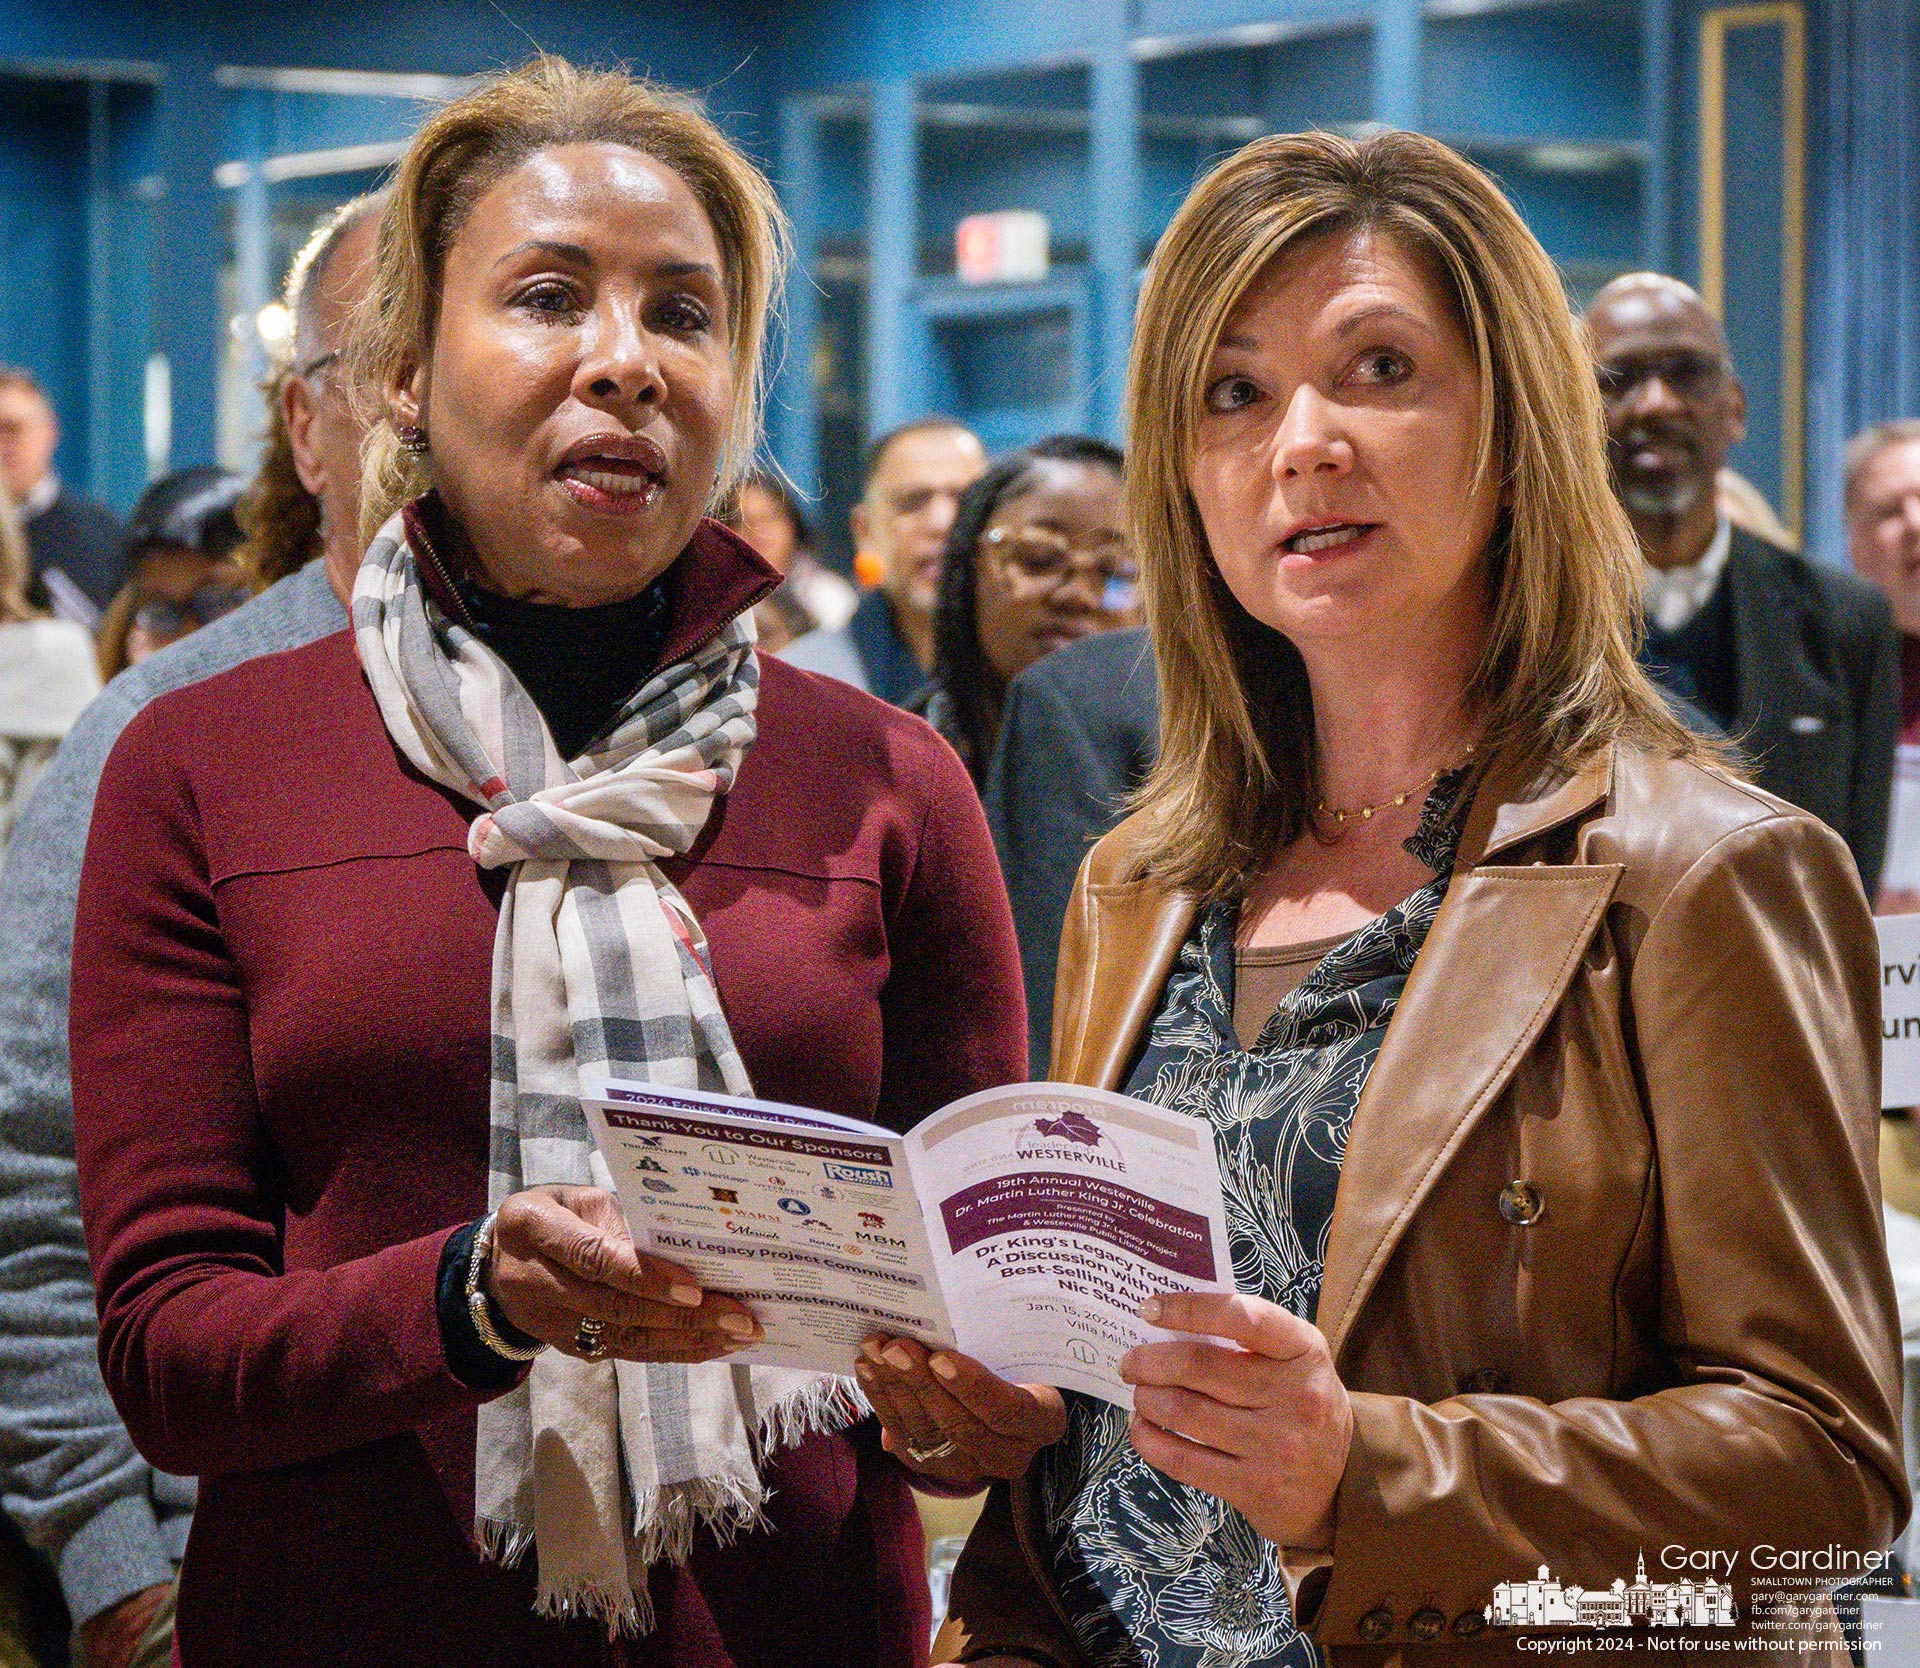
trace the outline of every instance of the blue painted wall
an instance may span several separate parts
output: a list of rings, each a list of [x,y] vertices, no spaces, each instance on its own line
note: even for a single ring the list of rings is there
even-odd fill
[[[703,93],[733,135],[763,158],[771,148],[765,63],[753,10],[647,0],[610,7],[593,0],[540,0],[537,6],[490,6],[451,0],[285,7],[226,0],[207,5],[113,4],[100,0],[0,0],[0,72],[14,71],[0,134],[0,228],[32,222],[9,293],[23,293],[36,262],[58,264],[67,289],[84,288],[89,265],[87,90],[90,79],[105,88],[115,119],[106,138],[113,212],[92,217],[108,257],[91,265],[114,275],[113,306],[90,315],[82,298],[67,316],[36,323],[31,308],[0,299],[0,342],[32,337],[26,357],[58,397],[67,436],[57,463],[76,481],[124,508],[145,480],[139,393],[149,352],[164,354],[172,374],[172,464],[208,461],[214,456],[217,367],[225,347],[217,274],[228,254],[227,199],[213,175],[238,142],[234,96],[216,83],[216,70],[229,64],[465,75],[519,61],[537,46],[590,62],[622,61]],[[419,109],[403,101],[282,97],[271,100],[266,148],[304,150],[402,136]],[[22,76],[45,90],[34,98],[13,92]]]
[[[1785,481],[1781,444],[1784,416],[1779,362],[1785,257],[1782,191],[1782,64],[1777,31],[1742,31],[1730,37],[1727,52],[1727,254],[1723,314],[1736,364],[1742,371],[1748,399],[1747,438],[1733,460],[1777,506],[1783,502]]]
[[[1727,58],[1726,291],[1723,309],[1732,355],[1749,397],[1748,433],[1729,461],[1757,485],[1777,509],[1787,501],[1783,473],[1781,125],[1784,113],[1777,31],[1737,31],[1731,33]],[[1683,0],[1673,10],[1670,56],[1677,89],[1672,145],[1674,190],[1671,270],[1695,284],[1701,279],[1699,244],[1701,161],[1700,88],[1702,20],[1715,7],[1704,0]],[[1840,460],[1832,448],[1806,453],[1809,502],[1822,497],[1820,479],[1836,478]],[[1805,530],[1808,548],[1827,560],[1844,560],[1834,529],[1809,522]],[[1809,45],[1817,55],[1827,7],[1817,3],[1808,7]],[[1808,136],[1814,159],[1826,138],[1816,102],[1810,102]],[[1853,303],[1872,307],[1871,297]]]
[[[0,104],[7,112],[7,142],[0,150],[0,359],[32,369],[68,421],[58,464],[79,480],[91,478],[88,392],[85,353],[87,314],[84,282],[87,260],[88,93],[84,83],[49,83],[0,78]]]
[[[145,478],[139,391],[149,351],[172,365],[174,463],[211,456],[216,367],[225,348],[218,288],[234,198],[213,183],[214,167],[257,148],[274,155],[403,138],[422,108],[413,99],[232,92],[215,84],[223,64],[466,74],[519,60],[536,44],[590,61],[624,60],[702,92],[727,128],[782,177],[807,181],[794,206],[806,263],[771,415],[775,449],[805,487],[845,498],[853,449],[876,416],[971,401],[999,439],[1075,413],[1111,430],[1135,268],[1197,174],[1253,131],[1360,124],[1405,99],[1421,126],[1459,142],[1499,176],[1582,295],[1607,274],[1662,252],[1674,271],[1695,277],[1698,23],[1705,0],[1579,0],[1487,15],[1420,17],[1406,0],[831,0],[805,6],[548,0],[503,8],[449,0],[286,8],[224,0],[203,6],[0,0],[0,82],[12,120],[0,132],[0,352],[25,359],[48,381],[67,419],[62,469],[123,506]],[[1043,211],[1082,312],[929,324],[918,286],[951,270],[952,224],[966,213],[1005,206]],[[1779,275],[1754,258],[1730,276],[1730,327],[1757,409],[1742,466],[1778,496],[1778,329],[1765,297]],[[1735,64],[1743,124],[1729,157],[1746,252],[1778,242],[1762,203],[1776,125],[1763,64]],[[910,180],[877,176],[867,112],[882,82],[904,90],[905,107],[983,105],[1073,119],[962,126],[915,116]],[[268,256],[276,277],[304,215],[367,182],[345,175],[272,188]],[[910,203],[908,236],[872,247],[875,205]],[[1596,147],[1581,166],[1529,147],[1570,142]],[[1815,0],[1815,57],[1826,13],[1880,0]],[[1086,385],[1063,395],[1059,371],[1071,363]],[[34,298],[64,290],[74,305],[48,310]],[[875,364],[892,367],[885,388],[868,385]]]
[[[1098,61],[1102,41],[1124,32],[1137,55],[1138,193],[1127,209],[1143,254],[1197,174],[1253,131],[1358,124],[1408,106],[1419,125],[1459,144],[1497,176],[1559,263],[1576,304],[1612,274],[1653,263],[1696,280],[1697,44],[1703,0],[1583,0],[1474,15],[1413,15],[1406,0],[1144,0],[1123,17],[1111,5],[1066,3],[1025,9],[1017,35],[1000,7],[917,0],[865,14],[851,4],[809,8],[789,23],[780,46],[781,81],[791,91],[860,88],[880,76],[908,76],[923,99],[943,99],[964,75],[969,97],[1005,104],[1071,102],[1073,65]],[[1764,64],[1729,63],[1738,126],[1728,156],[1731,213],[1728,311],[1737,355],[1755,397],[1750,437],[1734,461],[1782,504],[1778,219],[1760,199],[1777,203],[1778,91],[1760,88]],[[1084,164],[1077,134],[959,134],[923,128],[910,187],[920,223],[921,270],[944,270],[951,220],[966,209],[1038,207],[1054,221],[1056,252],[1073,262],[1107,219],[1108,181]],[[959,387],[941,351],[907,351],[891,358],[913,385],[885,393],[889,418],[950,401]],[[1004,368],[1058,364],[1035,327],[977,332],[976,357],[998,355]],[[1096,332],[1090,364],[1095,422],[1119,375],[1114,346]],[[981,413],[999,431],[1019,427],[1003,375]],[[1036,369],[1027,431],[1062,409]],[[889,300],[889,330],[917,331],[911,298]],[[868,304],[893,281],[869,268],[864,292]],[[792,453],[804,481],[818,461],[803,448]],[[813,393],[787,383],[801,421]],[[1817,46],[1826,0],[1815,0],[1811,24]],[[1048,98],[1030,67],[1045,58]]]
[[[1381,33],[1351,7],[1280,1],[1242,7],[1143,5],[1129,19],[1100,3],[1027,8],[1019,40],[1010,38],[996,9],[920,0],[854,24],[851,7],[811,8],[786,31],[779,62],[788,89],[855,90],[905,71],[923,106],[992,106],[972,128],[921,115],[909,179],[890,185],[888,200],[911,203],[918,232],[911,271],[865,266],[862,298],[900,342],[877,359],[867,319],[865,359],[887,365],[888,386],[866,392],[869,429],[924,411],[947,410],[977,422],[991,442],[1031,439],[1069,417],[1115,434],[1128,319],[1089,334],[1087,401],[1060,398],[1061,319],[991,317],[962,331],[950,321],[929,336],[912,280],[951,270],[953,225],[963,214],[997,208],[1037,209],[1048,216],[1064,276],[1085,281],[1096,244],[1115,235],[1115,188],[1090,159],[1101,131],[1089,82],[1105,41],[1131,49],[1138,190],[1121,215],[1136,267],[1198,175],[1254,133],[1321,125],[1352,130],[1378,115],[1383,95],[1425,111],[1421,124],[1464,141],[1500,177],[1566,270],[1570,292],[1581,299],[1609,275],[1638,264],[1647,245],[1645,169],[1659,150],[1647,137],[1640,0],[1590,0],[1520,14],[1408,21],[1392,0],[1400,61],[1382,78]],[[846,381],[801,374],[810,357],[795,354],[782,381],[778,453],[805,486],[825,484],[835,522],[844,496],[820,443],[797,443],[812,399],[846,403]],[[840,212],[850,193],[828,190],[836,250],[856,263],[869,251]],[[821,152],[801,174],[839,173]],[[1023,108],[1034,118],[1023,128],[1000,112]],[[1100,318],[1103,292],[1094,281],[1089,307]],[[1122,306],[1130,309],[1132,271],[1125,273]],[[1036,71],[1033,56],[1061,56]]]
[[[970,214],[1000,210],[1036,210],[1049,216],[1054,261],[1085,262],[1091,230],[1091,187],[1087,136],[1047,132],[957,128],[922,125],[920,144],[923,186],[918,209],[922,273],[951,273],[954,268],[954,240],[957,223]]]
[[[142,398],[156,252],[158,187],[153,174],[153,94],[140,84],[90,86],[86,80],[0,75],[0,104],[9,116],[0,139],[0,359],[28,367],[42,383],[62,418],[62,439],[55,466],[83,489],[103,491],[124,504],[145,480]]]
[[[143,84],[100,84],[95,92],[95,110],[104,114],[105,180],[98,189],[103,256],[96,252],[88,274],[91,320],[86,351],[89,373],[87,476],[96,494],[118,506],[130,506],[148,475],[144,414],[145,372],[155,314],[162,217],[165,211],[164,178],[158,171],[154,89]]]
[[[1639,7],[1598,0],[1592,5],[1560,5],[1532,12],[1515,11],[1430,20],[1424,29],[1422,124],[1427,131],[1449,139],[1483,136],[1636,140],[1641,137]]]
[[[1143,194],[1139,228],[1143,258],[1197,179],[1256,130],[1282,132],[1316,128],[1350,128],[1371,118],[1372,35],[1368,28],[1348,26],[1262,47],[1220,47],[1151,58],[1141,68]]]
[[[1920,9],[1910,0],[1834,0],[1821,8],[1821,23],[1812,40],[1810,116],[1817,139],[1811,158],[1809,304],[1809,544],[1817,551],[1844,560],[1842,483],[1833,464],[1850,436],[1873,423],[1920,414],[1920,190]]]
[[[233,159],[249,156],[257,143],[266,157],[408,139],[430,105],[427,101],[402,97],[384,97],[260,90],[248,90],[222,98],[224,122],[223,157]]]

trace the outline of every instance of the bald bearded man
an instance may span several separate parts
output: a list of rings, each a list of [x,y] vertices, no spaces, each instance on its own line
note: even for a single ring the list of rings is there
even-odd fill
[[[1745,432],[1746,400],[1720,324],[1693,290],[1670,276],[1642,272],[1616,279],[1597,294],[1585,318],[1604,402],[1616,489],[1632,522],[1644,557],[1647,630],[1643,659],[1654,676],[1715,719],[1752,761],[1759,785],[1828,822],[1846,840],[1870,897],[1877,883],[1885,850],[1893,751],[1900,720],[1898,641],[1884,597],[1850,573],[1813,562],[1729,524],[1716,501],[1716,475]]]

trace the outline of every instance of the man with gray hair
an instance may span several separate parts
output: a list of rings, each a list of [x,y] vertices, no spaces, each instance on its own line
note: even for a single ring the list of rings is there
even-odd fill
[[[1846,840],[1869,896],[1877,884],[1885,848],[1892,754],[1899,723],[1898,646],[1886,601],[1868,584],[1731,525],[1717,502],[1716,476],[1745,432],[1746,400],[1720,324],[1693,289],[1666,275],[1637,272],[1612,281],[1595,298],[1585,318],[1604,404],[1615,485],[1641,546],[1647,623],[1643,660],[1654,677],[1707,713],[1751,758],[1759,785],[1826,821]]]
[[[1897,622],[1910,644],[1920,644],[1920,418],[1880,423],[1853,437],[1845,452],[1845,501],[1850,556],[1856,571],[1885,591]]]
[[[1854,437],[1845,454],[1845,501],[1850,557],[1857,572],[1885,592],[1901,634],[1902,728],[1895,759],[1887,861],[1883,872],[1879,907],[1884,914],[1920,912],[1920,418],[1881,423]]]
[[[294,272],[288,300],[298,322],[294,392],[281,385],[286,478],[272,487],[281,435],[268,446],[249,531],[256,545],[262,540],[261,503],[274,503],[272,562],[253,561],[257,577],[285,576],[233,613],[123,673],[87,710],[55,756],[18,824],[0,882],[0,1037],[0,1481],[6,1513],[53,1559],[76,1630],[76,1668],[165,1668],[172,1655],[171,1594],[195,1498],[193,1482],[155,1472],[137,1453],[107,1394],[96,1357],[94,1297],[78,1207],[67,1030],[70,964],[80,869],[99,776],[121,731],[149,700],[259,656],[289,649],[345,628],[344,606],[359,559],[357,437],[341,387],[321,388],[309,380],[338,366],[350,312],[371,275],[370,253],[380,202],[362,197],[324,220]]]

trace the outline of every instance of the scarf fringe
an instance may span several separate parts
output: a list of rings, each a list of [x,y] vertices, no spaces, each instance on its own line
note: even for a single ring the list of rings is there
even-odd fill
[[[852,1378],[823,1375],[797,1392],[777,1402],[763,1413],[753,1434],[755,1457],[759,1461],[783,1449],[797,1445],[811,1435],[836,1432],[868,1416],[873,1411],[856,1382]]]
[[[652,1598],[644,1583],[615,1590],[591,1581],[561,1591],[541,1582],[534,1607],[535,1613],[561,1622],[588,1619],[604,1623],[610,1642],[621,1637],[634,1638],[651,1633],[657,1620]],[[505,1568],[515,1568],[536,1544],[533,1530],[500,1518],[480,1519],[477,1528],[482,1557]]]
[[[703,1528],[725,1547],[741,1533],[764,1525],[765,1484],[757,1473],[749,1476],[728,1475],[705,1477],[656,1489],[635,1501],[634,1553],[646,1567],[663,1559],[680,1565],[690,1558],[695,1532]],[[871,1410],[853,1380],[823,1375],[778,1401],[763,1414],[750,1434],[756,1467],[772,1455],[815,1435],[835,1432],[865,1416]]]
[[[705,1528],[724,1546],[742,1531],[764,1525],[765,1486],[758,1477],[720,1476],[704,1477],[655,1489],[635,1500],[635,1527],[630,1547],[634,1560],[645,1568],[663,1560],[679,1566],[690,1558],[696,1529]]]
[[[542,1588],[534,1606],[536,1614],[560,1621],[593,1620],[605,1623],[609,1642],[622,1638],[633,1638],[652,1633],[657,1616],[648,1588],[642,1583],[617,1593],[597,1584],[588,1584],[563,1593]]]
[[[535,1542],[532,1530],[509,1520],[496,1518],[480,1518],[476,1526],[482,1557],[507,1569],[517,1566]]]
[[[705,1477],[650,1490],[635,1499],[630,1558],[638,1568],[649,1568],[662,1560],[681,1566],[691,1557],[696,1530],[705,1529],[724,1547],[742,1533],[765,1525],[766,1488],[758,1474]],[[750,1434],[756,1463],[813,1435],[836,1432],[869,1415],[871,1407],[853,1379],[823,1375],[768,1408]],[[561,1590],[541,1585],[536,1612],[562,1621],[590,1618],[606,1623],[610,1639],[651,1634],[656,1620],[652,1599],[643,1582],[619,1592],[590,1581]],[[508,1569],[516,1566],[536,1544],[532,1528],[506,1519],[485,1518],[476,1525],[483,1557]]]

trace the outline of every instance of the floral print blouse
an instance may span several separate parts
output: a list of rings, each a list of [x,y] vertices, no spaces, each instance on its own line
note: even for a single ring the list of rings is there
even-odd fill
[[[1209,1121],[1214,1125],[1236,1284],[1310,1320],[1316,1315],[1325,1252],[1349,1125],[1399,998],[1451,877],[1467,795],[1464,769],[1435,784],[1407,850],[1437,871],[1433,880],[1332,948],[1242,1049],[1232,1023],[1238,901],[1229,899],[1201,910],[1174,967],[1126,1093]],[[1148,1467],[1128,1442],[1126,1411],[1096,1398],[1069,1394],[1067,1434],[1040,1461],[1039,1504],[1055,1580],[1084,1651],[1099,1668],[1318,1668],[1318,1647],[1293,1624],[1277,1552],[1232,1506]]]

